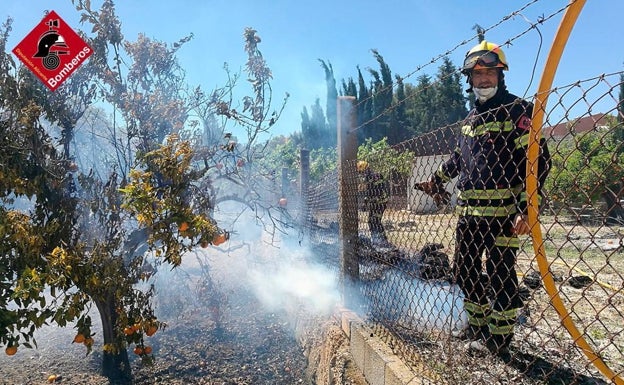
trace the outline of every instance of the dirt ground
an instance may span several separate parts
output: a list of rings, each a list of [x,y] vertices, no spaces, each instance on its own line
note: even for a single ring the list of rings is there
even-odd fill
[[[155,361],[153,366],[144,366],[136,356],[132,358],[132,366],[136,384],[307,384],[306,375],[307,360],[301,347],[294,337],[292,325],[280,314],[263,312],[251,296],[238,296],[235,302],[229,303],[220,329],[215,328],[215,324],[210,315],[199,311],[185,316],[163,331],[156,334],[150,341],[154,349]],[[22,349],[14,357],[0,356],[0,384],[12,385],[25,384],[45,384],[50,374],[62,377],[60,383],[70,385],[83,385],[108,384],[108,380],[98,375],[101,358],[101,346],[95,346],[93,354],[85,357],[85,347],[70,344],[74,334],[74,330],[49,327],[38,333],[39,348],[35,350]]]
[[[309,313],[291,304],[269,308],[258,296],[258,290],[250,285],[249,272],[255,268],[246,261],[230,256],[210,261],[210,271],[217,289],[206,291],[201,289],[208,259],[200,255],[187,259],[181,272],[165,272],[159,286],[161,294],[157,295],[155,305],[159,318],[169,325],[146,341],[153,347],[154,365],[146,365],[129,349],[135,385],[165,384],[170,385],[194,384],[215,385],[258,385],[325,384],[340,385],[366,385],[364,379],[354,367],[344,335],[331,314]],[[106,385],[110,382],[99,374],[102,357],[102,343],[98,315],[95,311],[92,315],[96,334],[93,352],[87,356],[84,346],[71,343],[75,334],[75,329],[46,326],[36,332],[38,349],[20,348],[16,355],[10,357],[0,352],[0,385],[48,384],[49,375],[59,376],[55,383],[70,385]],[[206,304],[218,302],[218,310]],[[265,259],[261,263],[263,269],[267,268]]]
[[[286,320],[284,314],[270,313],[258,310],[258,305],[253,297],[239,298],[235,304],[231,302],[220,331],[215,328],[215,323],[205,314],[197,313],[179,320],[175,325],[155,335],[151,342],[154,348],[155,360],[153,366],[145,366],[135,357],[131,358],[135,385],[164,384],[172,385],[193,384],[216,385],[256,385],[271,384],[366,385],[365,379],[353,363],[345,337],[337,323],[332,320],[308,320],[309,324],[317,322],[315,326],[308,329],[304,335],[295,336],[293,324]],[[110,382],[99,374],[101,355],[97,345],[91,355],[86,356],[84,347],[69,343],[75,334],[73,330],[48,327],[38,332],[39,348],[32,350],[22,349],[14,356],[0,355],[0,385],[48,384],[48,378],[52,375],[58,376],[56,383],[70,385],[106,385]]]

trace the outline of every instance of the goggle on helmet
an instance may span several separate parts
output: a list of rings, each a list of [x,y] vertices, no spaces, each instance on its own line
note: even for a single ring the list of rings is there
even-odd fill
[[[485,41],[483,41],[471,49],[466,55],[462,69],[462,73],[469,74],[473,69],[494,68],[501,68],[504,70],[509,70],[505,55],[501,48],[496,44]]]

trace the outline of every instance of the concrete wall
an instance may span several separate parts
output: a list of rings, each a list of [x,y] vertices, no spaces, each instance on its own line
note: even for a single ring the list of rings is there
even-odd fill
[[[333,315],[325,322],[321,323],[309,320],[297,323],[296,333],[308,359],[308,366],[306,382],[321,385],[415,385],[434,384],[435,375],[421,371],[417,372],[405,364],[400,357],[393,353],[392,349],[383,341],[353,312],[345,308],[337,308]]]

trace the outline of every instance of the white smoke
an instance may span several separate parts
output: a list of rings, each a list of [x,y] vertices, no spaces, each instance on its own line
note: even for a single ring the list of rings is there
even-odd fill
[[[289,312],[303,308],[308,312],[318,315],[330,315],[340,299],[338,281],[338,272],[325,265],[318,263],[318,259],[306,244],[292,234],[288,234],[286,230],[272,233],[255,220],[255,213],[249,212],[236,216],[235,221],[228,225],[226,212],[240,213],[241,205],[231,204],[220,213],[219,224],[233,231],[230,241],[221,248],[228,249],[227,256],[211,259],[215,279],[219,281],[222,286],[243,287],[252,292],[267,310],[272,312],[282,310]]]
[[[254,270],[249,273],[250,284],[258,298],[267,308],[275,310],[284,308],[288,309],[297,306],[304,306],[317,314],[326,315],[332,311],[340,299],[336,273],[321,265],[303,261],[292,261],[284,260],[273,270]]]

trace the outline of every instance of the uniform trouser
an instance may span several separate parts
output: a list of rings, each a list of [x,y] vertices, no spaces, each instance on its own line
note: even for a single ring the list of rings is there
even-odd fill
[[[383,215],[386,209],[387,204],[383,202],[370,202],[369,206],[368,225],[372,236],[379,236],[383,240],[387,240],[384,227],[382,221]]]
[[[516,255],[519,246],[518,238],[512,233],[513,217],[486,217],[464,216],[459,218],[456,230],[456,250],[454,260],[454,270],[455,278],[465,297],[465,307],[470,325],[481,327],[487,326],[491,335],[498,338],[502,344],[507,345],[512,336],[518,308],[522,307],[522,302],[518,294],[518,282],[515,266]],[[485,254],[485,274],[483,274],[482,258]]]

